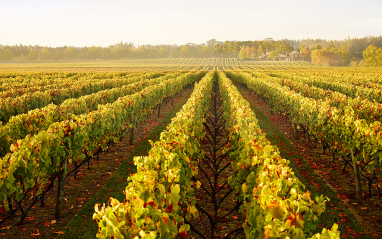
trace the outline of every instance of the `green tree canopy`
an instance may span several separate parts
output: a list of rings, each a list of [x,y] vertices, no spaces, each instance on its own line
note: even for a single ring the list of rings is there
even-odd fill
[[[44,47],[39,53],[39,57],[44,60],[48,60],[52,58],[52,52],[46,47]]]
[[[213,51],[216,56],[217,56],[225,51],[223,51],[223,46],[217,43],[214,45]]]
[[[340,56],[342,60],[345,65],[348,65],[350,61],[350,56],[348,51],[344,46],[340,46],[338,50],[335,51],[336,54]]]
[[[30,50],[26,57],[27,60],[32,61],[36,60],[38,57],[38,53],[35,49],[31,49],[33,50]]]
[[[246,54],[245,47],[243,46],[240,51],[238,55],[238,56],[240,60],[244,60],[246,58]]]
[[[378,48],[373,45],[369,45],[363,52],[363,56],[365,60],[365,64],[368,66],[377,67],[382,66],[382,48]]]
[[[279,58],[279,53],[276,51],[274,51],[270,53],[268,57],[270,58],[268,59],[275,60]]]
[[[188,45],[184,45],[181,49],[180,52],[181,50],[181,55],[185,57],[189,56],[189,55],[191,51],[190,47]]]
[[[343,62],[340,56],[338,55],[333,51],[325,49],[321,50],[313,50],[311,53],[311,58],[313,63],[318,65],[327,66],[342,66],[343,64]]]

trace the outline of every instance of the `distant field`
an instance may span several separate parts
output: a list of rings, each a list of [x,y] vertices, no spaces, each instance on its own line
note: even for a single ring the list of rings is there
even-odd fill
[[[231,69],[236,69],[235,67],[239,67],[238,69],[280,69],[280,67],[285,70],[285,67],[289,69],[319,67],[307,62],[294,62],[272,61],[239,61],[235,58],[161,58],[159,59],[141,59],[121,60],[99,61],[76,62],[54,63],[6,63],[0,64],[0,71],[4,72],[82,72],[124,72],[156,70],[177,70],[206,69],[212,67],[228,67]]]

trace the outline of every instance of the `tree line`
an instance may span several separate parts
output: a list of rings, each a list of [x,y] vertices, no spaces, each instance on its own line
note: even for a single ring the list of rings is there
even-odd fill
[[[288,52],[294,49],[284,41],[230,41],[220,42],[215,39],[212,39],[203,44],[199,44],[189,43],[181,46],[175,45],[144,45],[136,46],[131,43],[120,43],[106,47],[95,46],[89,47],[75,47],[71,46],[57,47],[26,46],[24,45],[6,46],[0,45],[0,62],[23,62],[46,61],[59,61],[88,60],[105,59],[103,60],[114,59],[137,59],[141,58],[194,57],[204,58],[217,57],[237,57],[242,48],[249,49],[249,53],[243,58],[255,59],[260,55],[264,54],[268,51]],[[250,52],[255,48],[255,52]]]
[[[201,58],[221,57],[230,58],[234,57],[243,60],[259,60],[262,55],[269,54],[272,59],[276,59],[280,54],[287,55],[294,50],[300,52],[302,60],[311,61],[317,64],[326,65],[365,65],[372,64],[365,58],[364,52],[368,46],[373,45],[377,49],[382,47],[382,36],[377,37],[351,38],[343,40],[323,40],[319,39],[291,40],[286,39],[275,41],[271,38],[267,38],[261,41],[225,41],[223,42],[212,39],[202,44],[189,43],[181,46],[175,45],[142,45],[136,46],[131,43],[120,43],[106,47],[95,46],[87,47],[79,47],[69,46],[57,47],[16,45],[12,46],[0,45],[0,62],[48,62],[71,61],[96,60],[123,59],[158,58],[196,57]]]

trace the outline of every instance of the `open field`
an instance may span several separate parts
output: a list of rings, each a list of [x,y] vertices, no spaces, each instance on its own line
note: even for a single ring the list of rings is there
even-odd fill
[[[190,70],[194,68],[198,69],[202,69],[206,67],[243,66],[246,67],[259,67],[259,69],[266,68],[273,68],[278,66],[293,67],[305,67],[309,68],[314,67],[311,63],[303,62],[292,62],[252,61],[239,61],[235,58],[160,58],[158,59],[142,59],[120,60],[99,61],[77,62],[53,63],[4,63],[0,64],[0,72],[8,73],[17,72],[123,72],[157,70]]]
[[[325,238],[382,238],[381,223],[382,213],[382,72],[381,68],[321,67],[305,62],[239,61],[235,58],[169,58],[130,60],[56,63],[0,64],[0,207],[0,236],[16,238],[38,237],[86,238],[118,236],[131,237],[143,234],[171,238],[185,237],[206,238],[285,237],[318,238],[318,232]]]

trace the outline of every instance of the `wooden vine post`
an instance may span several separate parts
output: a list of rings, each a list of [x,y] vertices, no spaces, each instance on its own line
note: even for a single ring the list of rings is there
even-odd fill
[[[362,201],[362,192],[360,180],[359,166],[357,162],[356,162],[354,158],[354,154],[353,150],[351,150],[351,154],[353,166],[354,171],[355,181],[356,191],[357,201],[360,202]]]
[[[298,133],[297,124],[293,123],[292,124],[293,125],[294,139],[296,140],[300,139],[298,137]]]
[[[157,117],[159,118],[160,117],[160,113],[162,104],[162,100],[158,106],[158,113]]]
[[[67,160],[66,158],[63,164],[63,167],[59,173],[58,174],[57,196],[55,214],[55,218],[57,219],[61,217],[63,202],[64,193],[65,183],[65,178],[67,162]]]
[[[131,128],[131,132],[130,143],[129,141],[130,145],[132,145],[134,144],[135,131],[137,123],[137,115],[136,115],[134,124]]]
[[[3,201],[3,206],[5,210],[5,216],[10,216],[12,211],[12,204],[10,198],[9,198],[5,201]]]

